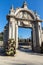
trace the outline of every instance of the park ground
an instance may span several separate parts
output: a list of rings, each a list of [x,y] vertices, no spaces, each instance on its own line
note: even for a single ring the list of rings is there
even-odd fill
[[[43,65],[43,54],[35,53],[22,50],[18,50],[17,49],[16,54],[13,58],[13,56],[1,56],[0,54],[0,65]]]

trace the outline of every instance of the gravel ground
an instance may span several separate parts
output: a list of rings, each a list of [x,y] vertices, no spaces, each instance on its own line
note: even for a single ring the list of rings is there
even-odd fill
[[[27,52],[26,52],[23,50],[17,50],[17,52],[15,56],[14,57],[6,56],[1,56],[0,54],[0,65],[43,65],[43,54],[32,53],[31,51],[31,53]]]

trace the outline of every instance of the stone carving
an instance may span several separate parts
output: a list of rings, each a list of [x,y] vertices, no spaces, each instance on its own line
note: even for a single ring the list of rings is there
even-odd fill
[[[14,10],[14,8],[12,8],[10,9],[10,13],[7,15],[7,20],[8,20],[8,30],[6,25],[6,30],[4,31],[4,42],[6,44],[6,42],[8,42],[8,40],[13,38],[14,41],[14,40],[16,45],[15,47],[16,47],[16,50],[18,48],[18,26],[22,26],[22,27],[31,27],[32,28],[32,36],[33,36],[32,38],[34,39],[32,40],[33,42],[32,42],[32,47],[33,49],[32,50],[36,52],[40,52],[41,43],[42,43],[42,37],[40,37],[42,35],[41,31],[42,31],[41,24],[40,22],[42,22],[39,17],[37,16],[37,18],[36,18],[36,14],[33,11],[28,9],[27,4],[23,4],[23,7],[22,8],[19,8],[17,10]],[[10,27],[10,22],[12,23],[12,26]],[[40,24],[40,29],[39,29],[39,24]],[[6,31],[8,31],[8,35]],[[13,32],[12,32],[12,29],[13,29]],[[10,48],[9,45],[7,47],[9,47]],[[13,36],[11,37],[11,35]],[[11,43],[12,43],[12,40]],[[8,36],[6,37],[6,36]],[[12,10],[13,10],[13,11]],[[7,34],[7,35],[6,34]],[[11,46],[11,45],[10,45]],[[8,51],[8,50],[7,50]]]

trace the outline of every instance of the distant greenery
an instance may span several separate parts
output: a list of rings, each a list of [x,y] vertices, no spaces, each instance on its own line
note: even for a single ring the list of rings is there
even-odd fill
[[[3,37],[0,37],[0,41],[3,41]]]
[[[1,32],[0,35],[0,41],[3,41],[3,32]]]

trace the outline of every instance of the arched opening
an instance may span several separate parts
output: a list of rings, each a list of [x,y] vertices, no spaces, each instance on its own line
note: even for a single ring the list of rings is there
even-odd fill
[[[28,52],[26,51],[31,52],[32,51],[33,41],[32,43],[33,37],[32,30],[33,32],[32,28],[26,27],[18,27],[18,46],[19,50],[25,51]]]
[[[34,50],[36,44],[36,38],[35,39],[34,20],[35,20],[35,16],[34,13],[31,10],[19,9],[16,11],[15,15],[17,20],[18,27],[19,29],[18,30],[20,30],[20,27],[22,29],[22,32],[24,28],[26,30],[26,29],[29,30],[30,29],[31,31],[27,31],[30,32],[30,34],[29,33],[24,35],[28,35],[28,37],[25,39],[25,38],[22,38],[22,35],[20,35],[20,37],[18,37],[19,35],[18,33],[20,32],[18,31],[17,35],[16,35],[18,39],[16,39],[18,41],[16,42],[17,45],[16,46],[19,47],[19,48],[22,47],[23,48],[23,43],[25,48],[26,46],[28,47],[28,50],[31,50],[31,51]],[[30,35],[30,38],[29,38],[29,35]],[[25,32],[23,33],[24,34]],[[29,40],[27,41],[27,40]],[[34,31],[34,32],[33,31]],[[21,33],[22,34],[22,33]],[[29,34],[29,35],[28,34]],[[25,36],[24,36],[25,37]],[[33,47],[34,47],[34,48]]]

